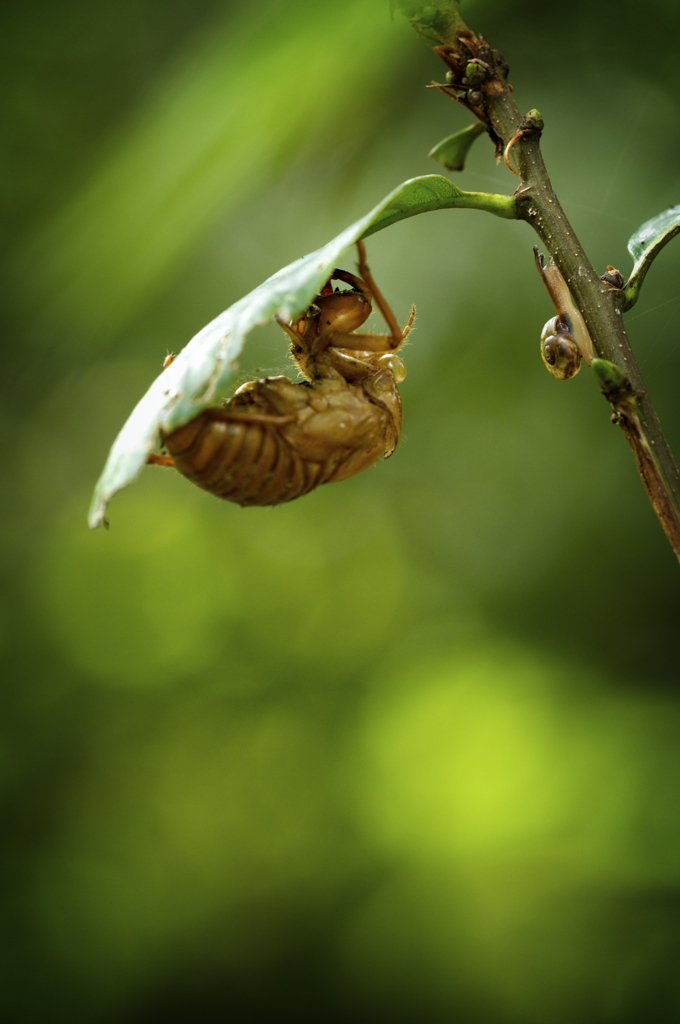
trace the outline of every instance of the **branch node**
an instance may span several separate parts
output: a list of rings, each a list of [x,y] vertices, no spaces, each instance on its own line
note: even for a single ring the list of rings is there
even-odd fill
[[[531,138],[539,138],[544,128],[544,122],[542,116],[538,110],[532,109],[526,114],[517,130],[506,146],[503,155],[505,164],[511,172],[519,177],[519,173],[512,165],[509,158],[511,149],[517,142],[524,141]]]

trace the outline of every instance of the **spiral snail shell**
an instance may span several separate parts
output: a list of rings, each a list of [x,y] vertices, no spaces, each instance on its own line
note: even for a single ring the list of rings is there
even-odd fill
[[[556,379],[565,380],[570,379],[579,371],[583,357],[590,365],[593,357],[592,342],[580,311],[574,306],[566,283],[552,258],[544,265],[544,256],[538,253],[538,246],[533,246],[536,264],[557,312],[545,325],[541,334],[540,349],[543,362],[548,370]]]
[[[562,314],[550,319],[545,325],[542,331],[540,349],[543,362],[551,375],[560,380],[565,380],[574,376],[580,369],[583,357],[581,351],[572,336],[570,327],[566,324]]]

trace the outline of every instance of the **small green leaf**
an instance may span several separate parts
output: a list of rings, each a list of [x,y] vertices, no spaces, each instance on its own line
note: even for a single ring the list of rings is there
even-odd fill
[[[411,23],[416,30],[424,34],[431,32],[437,34],[442,41],[452,41],[459,28],[464,26],[458,10],[459,4],[454,0],[430,0],[426,3],[416,0],[390,0],[391,11],[399,10]]]
[[[450,171],[462,171],[469,151],[475,140],[486,131],[482,123],[476,123],[448,137],[440,142],[429,152],[428,156],[440,162]]]
[[[392,192],[366,215],[320,249],[285,267],[221,314],[196,335],[154,382],[132,412],[115,441],[96,487],[89,515],[89,524],[93,529],[105,522],[106,507],[113,495],[136,479],[158,442],[160,429],[170,432],[192,420],[205,409],[219,404],[225,397],[237,370],[237,361],[249,333],[254,327],[267,323],[276,314],[288,320],[305,310],[326,282],[343,252],[360,238],[368,236],[400,220],[428,211],[458,207],[481,209],[512,220],[517,217],[515,199],[507,196],[462,191],[441,175],[428,175],[407,181]]]
[[[628,249],[635,262],[630,278],[624,288],[626,300],[625,309],[630,309],[637,301],[642,283],[651,264],[661,250],[680,230],[680,205],[676,205],[659,214],[641,226],[628,242]]]

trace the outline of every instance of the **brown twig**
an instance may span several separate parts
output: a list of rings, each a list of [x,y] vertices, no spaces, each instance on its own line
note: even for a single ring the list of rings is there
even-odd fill
[[[482,122],[499,143],[498,147],[510,169],[521,178],[515,194],[519,217],[532,226],[561,272],[588,327],[598,360],[605,362],[600,368],[601,390],[613,408],[613,419],[622,429],[634,453],[644,486],[676,555],[680,561],[680,475],[643,382],[622,323],[626,296],[608,274],[603,281],[590,263],[555,194],[539,148],[543,120],[535,109],[523,117],[512,95],[512,87],[507,84],[508,68],[501,54],[460,22],[454,34],[433,49],[448,67],[446,93],[469,108],[480,108]],[[607,364],[613,364],[617,386],[607,386]],[[475,75],[473,104],[468,86],[471,72]],[[510,151],[516,167],[509,165]]]

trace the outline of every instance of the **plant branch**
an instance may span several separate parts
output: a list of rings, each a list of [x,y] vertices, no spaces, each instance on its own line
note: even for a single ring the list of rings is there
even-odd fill
[[[523,117],[506,82],[508,68],[501,55],[459,22],[452,36],[439,35],[443,43],[434,49],[448,67],[446,83],[439,88],[471,110],[485,126],[500,153],[515,164],[521,181],[515,193],[519,217],[532,226],[561,272],[588,327],[598,359],[592,361],[603,393],[613,408],[612,421],[621,427],[635,456],[646,491],[675,552],[680,560],[680,476],[636,363],[622,321],[627,299],[624,291],[600,279],[586,255],[555,194],[542,157],[539,140],[544,123],[535,109]]]

